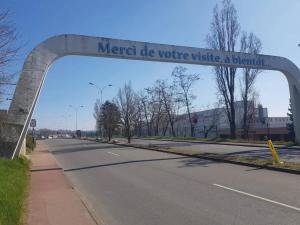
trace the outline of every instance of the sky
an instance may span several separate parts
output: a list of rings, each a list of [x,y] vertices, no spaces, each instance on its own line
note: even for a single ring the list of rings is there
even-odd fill
[[[22,45],[22,52],[13,66],[13,70],[20,72],[26,55],[37,45],[49,37],[59,34],[78,34],[140,41],[196,47],[207,47],[205,37],[209,33],[213,9],[216,4],[221,4],[221,0],[143,0],[30,0],[0,0],[1,9],[10,9],[10,20],[14,22],[19,34],[19,41]],[[75,129],[75,110],[68,105],[85,106],[78,109],[78,129],[91,130],[95,128],[95,120],[93,116],[93,109],[95,101],[99,96],[96,88],[87,83],[92,82],[99,86],[112,85],[103,91],[103,100],[110,100],[116,96],[118,89],[131,80],[133,88],[137,90],[151,86],[158,79],[170,79],[170,75],[176,64],[154,62],[132,61],[127,60],[76,56],[68,56],[58,60],[51,66],[33,115],[37,122],[37,128],[64,129]],[[262,54],[283,56],[288,58],[300,67],[300,49],[297,45],[300,41],[300,0],[232,0],[238,12],[238,18],[243,31],[252,32],[262,40]],[[270,71],[263,71],[258,76],[255,86],[259,96],[259,101],[263,106],[268,108],[269,116],[286,116],[289,103],[289,92],[286,78],[280,72]],[[194,103],[194,110],[202,110],[213,107],[216,101],[216,85],[212,67],[196,65],[183,65],[192,73],[199,73],[201,78],[195,85],[193,90],[197,97]],[[0,108],[8,108],[10,101],[1,104]],[[241,97],[237,93],[236,100]]]

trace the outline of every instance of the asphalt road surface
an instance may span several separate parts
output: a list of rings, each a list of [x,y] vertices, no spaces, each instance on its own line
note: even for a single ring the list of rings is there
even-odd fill
[[[73,185],[84,197],[97,216],[107,225],[219,225],[300,225],[300,177],[296,175],[241,166],[228,164],[158,152],[95,142],[70,139],[54,139],[45,141],[49,149],[54,155],[58,162]]]

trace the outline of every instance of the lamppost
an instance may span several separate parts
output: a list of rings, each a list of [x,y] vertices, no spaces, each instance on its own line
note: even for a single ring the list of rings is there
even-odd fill
[[[100,87],[97,85],[91,82],[89,82],[89,85],[94,86],[99,91],[100,97],[100,107],[102,106],[103,102],[102,103],[102,98],[103,90],[107,87],[111,87],[112,85],[113,84],[108,84],[104,86]],[[101,138],[103,138],[102,125],[103,124],[100,124]]]
[[[100,97],[100,102],[102,106],[103,101],[102,103],[102,98],[103,90],[107,87],[111,87],[112,85],[113,84],[109,84],[102,87],[100,87],[97,85],[91,82],[89,82],[89,84],[95,87],[99,91]]]
[[[76,126],[76,132],[77,130],[77,118],[78,110],[79,108],[83,108],[84,106],[83,105],[79,106],[77,106],[69,105],[69,107],[74,109],[75,110],[76,118],[76,123],[75,128]]]

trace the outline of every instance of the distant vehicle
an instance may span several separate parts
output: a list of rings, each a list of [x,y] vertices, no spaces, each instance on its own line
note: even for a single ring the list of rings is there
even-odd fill
[[[76,137],[79,138],[81,137],[81,130],[76,130]]]
[[[46,139],[46,137],[42,135],[41,138],[42,140]]]
[[[119,143],[119,140],[115,139],[112,139],[111,142],[112,143],[114,144]]]
[[[96,141],[98,142],[102,142],[104,140],[102,138],[98,137],[96,137]]]

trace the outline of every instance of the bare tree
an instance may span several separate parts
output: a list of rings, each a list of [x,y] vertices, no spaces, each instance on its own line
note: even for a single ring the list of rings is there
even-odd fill
[[[192,101],[197,97],[191,93],[191,89],[195,82],[199,80],[200,78],[200,74],[191,74],[187,73],[187,68],[180,66],[176,66],[178,67],[175,67],[172,73],[172,77],[174,78],[175,88],[176,86],[178,100],[181,101],[186,108],[190,125],[190,133],[193,138],[194,134],[194,124],[192,119],[190,107],[191,107]]]
[[[217,4],[213,11],[213,18],[211,24],[211,30],[209,35],[207,35],[207,42],[210,48],[223,51],[234,52],[236,48],[236,44],[239,34],[240,30],[240,26],[237,17],[237,12],[231,0],[223,0],[222,4],[222,8],[220,11]],[[235,100],[235,90],[236,68],[231,67],[219,66],[215,66],[214,69],[216,76],[217,89],[224,103],[228,120],[229,121],[231,138],[236,138],[235,108],[234,102]]]
[[[159,87],[158,82],[157,82],[151,87],[146,89],[148,97],[148,107],[149,121],[150,131],[150,135],[154,134],[155,136],[159,135],[159,128],[161,124],[163,118],[163,104],[161,91]]]
[[[17,34],[16,29],[13,23],[9,21],[9,11],[0,11],[0,101],[3,100],[3,96],[5,93],[7,85],[10,82],[14,75],[9,68],[12,62],[16,57],[19,51],[20,51],[20,47],[17,47]]]
[[[174,87],[167,84],[168,83],[164,80],[157,80],[156,82],[156,86],[161,94],[161,98],[164,108],[164,110],[167,116],[169,125],[170,125],[171,129],[172,136],[176,136],[174,128],[174,125],[176,117],[176,112],[175,114],[176,108],[176,104],[178,103],[174,97],[175,95],[174,91]]]
[[[99,136],[100,136],[100,133],[102,137],[102,128],[101,111],[101,103],[99,99],[97,99],[94,106],[94,113],[93,115],[96,121],[96,126],[95,124],[96,130],[96,135]]]
[[[256,101],[255,100],[255,93],[254,84],[257,76],[261,71],[257,69],[244,68],[242,76],[240,81],[241,85],[241,95],[243,103],[243,119],[242,123],[243,129],[243,136],[244,138],[248,138],[249,126],[253,116],[253,103],[249,104],[250,98],[252,98],[252,102]],[[257,54],[261,51],[262,45],[260,39],[256,37],[252,32],[248,36],[247,33],[243,33],[242,37],[241,38],[241,52],[243,52],[253,54]]]
[[[141,117],[144,117],[144,121],[146,122],[147,130],[147,135],[150,136],[151,136],[151,124],[150,126],[151,120],[150,122],[151,115],[149,111],[149,106],[150,102],[149,100],[149,96],[146,89],[141,89],[138,94],[140,110],[141,111],[140,113]],[[143,120],[142,118],[141,120]]]
[[[144,123],[143,116],[143,107],[142,102],[140,96],[136,95],[136,99],[135,104],[137,111],[137,113],[135,117],[134,124],[134,134],[135,134],[140,137],[141,135],[142,137],[142,132]]]
[[[250,138],[249,137],[249,130],[251,129],[251,125],[254,125],[257,113],[257,109],[259,96],[257,92],[255,90],[248,95],[247,106],[247,107],[245,110],[245,102],[246,101],[242,100],[243,105],[242,110],[243,115],[241,123],[242,125],[242,137],[246,139]],[[245,111],[246,109],[248,111]]]
[[[129,83],[124,85],[124,87],[119,89],[118,94],[116,100],[116,102],[119,108],[121,115],[121,120],[124,126],[125,135],[127,138],[128,142],[130,144],[133,133],[134,125],[137,116],[138,110],[136,106],[136,95],[131,86],[131,83]]]
[[[120,113],[118,108],[116,104],[112,103],[113,102],[106,101],[101,107],[101,120],[103,125],[104,131],[104,132],[108,138],[108,141],[110,141],[116,129],[117,128],[118,128],[120,121]]]

